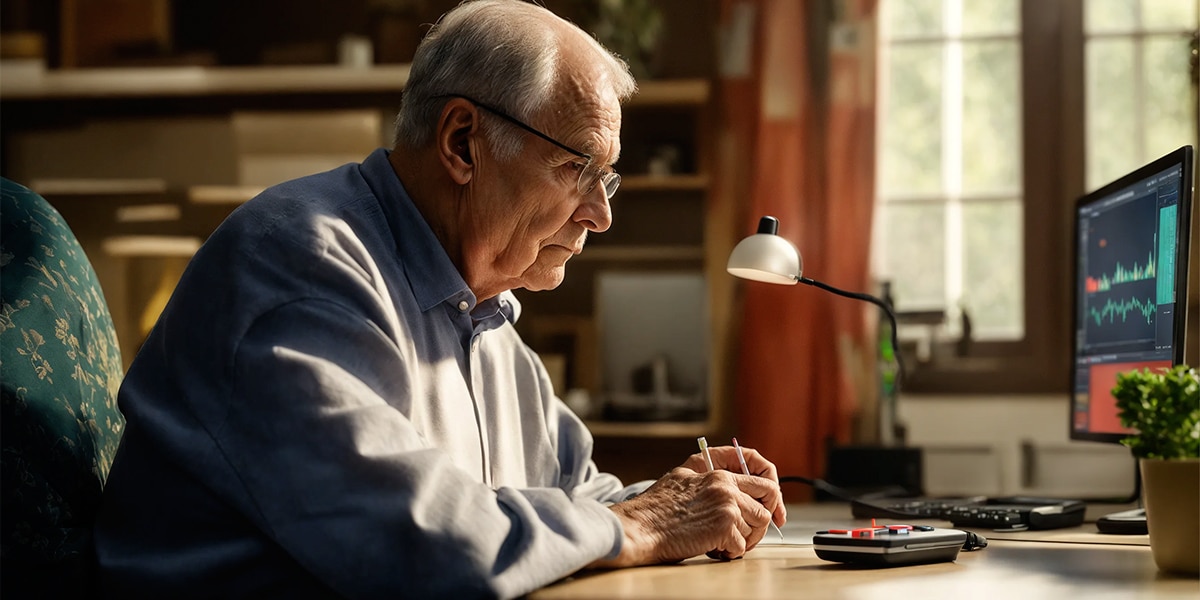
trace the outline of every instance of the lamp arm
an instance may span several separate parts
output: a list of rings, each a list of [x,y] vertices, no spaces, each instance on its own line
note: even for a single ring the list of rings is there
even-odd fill
[[[891,324],[891,342],[897,369],[895,385],[895,392],[899,393],[900,385],[904,372],[904,368],[902,363],[900,347],[898,343],[897,330],[897,319],[891,306],[874,296],[863,293],[845,291],[808,277],[798,276],[797,281],[804,284],[816,287],[840,296],[864,301],[874,304],[882,309],[886,314]]]

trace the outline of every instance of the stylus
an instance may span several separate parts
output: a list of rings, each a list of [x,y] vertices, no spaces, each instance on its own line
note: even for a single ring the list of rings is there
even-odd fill
[[[713,471],[714,467],[706,440],[707,439],[703,436],[697,438],[698,443],[705,463],[709,472]]]
[[[744,458],[744,455],[741,447],[738,443],[735,436],[732,440],[733,445],[735,448],[740,464],[742,470],[745,475],[752,475],[749,471],[748,466]],[[772,519],[769,524],[778,534],[781,540],[785,539],[780,529],[776,526]],[[707,450],[706,445],[704,446],[706,455],[707,455]],[[710,464],[710,471],[711,469],[711,462]]]

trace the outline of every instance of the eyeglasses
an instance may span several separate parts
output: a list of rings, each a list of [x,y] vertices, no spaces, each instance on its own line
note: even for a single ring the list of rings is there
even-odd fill
[[[460,94],[447,94],[446,97],[456,97],[464,99],[541,138],[568,152],[573,155],[586,160],[586,164],[581,168],[578,183],[578,191],[584,195],[590,194],[596,187],[598,183],[602,184],[607,199],[611,199],[620,185],[621,177],[615,170],[609,169],[597,164],[592,155],[578,151],[560,142],[497,108]]]

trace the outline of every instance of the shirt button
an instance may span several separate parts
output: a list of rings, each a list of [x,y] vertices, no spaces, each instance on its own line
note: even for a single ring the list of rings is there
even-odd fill
[[[459,310],[465,312],[469,308],[469,304],[468,302],[464,300],[459,302],[458,307]]]

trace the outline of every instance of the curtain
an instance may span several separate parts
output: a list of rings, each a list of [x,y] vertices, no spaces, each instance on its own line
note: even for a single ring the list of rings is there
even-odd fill
[[[762,214],[780,219],[780,234],[796,244],[804,260],[804,275],[845,290],[873,292],[868,268],[873,204],[875,146],[876,0],[722,0],[720,74],[717,86],[721,126],[715,175],[716,197],[726,199],[736,239],[753,233]],[[732,336],[735,350],[730,360],[736,429],[739,441],[764,453],[785,475],[822,476],[827,444],[862,440],[854,428],[869,432],[873,428],[876,387],[873,337],[879,312],[873,305],[830,294],[814,287],[742,282],[735,284]],[[789,501],[801,499],[808,491],[785,489]]]

